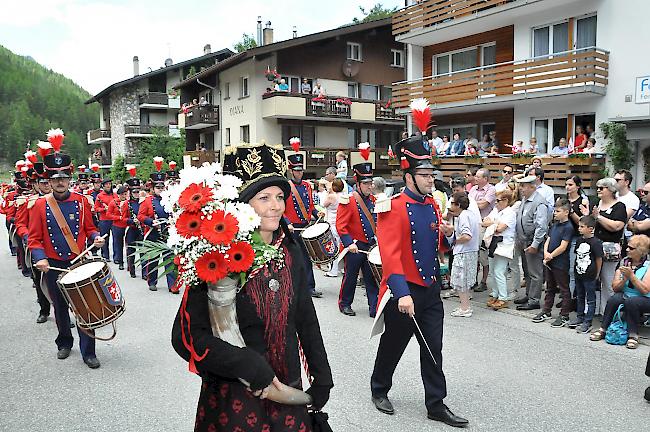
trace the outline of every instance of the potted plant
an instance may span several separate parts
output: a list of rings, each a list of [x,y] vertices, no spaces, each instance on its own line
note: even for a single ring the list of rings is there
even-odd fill
[[[567,156],[567,163],[570,165],[590,165],[594,162],[590,154],[584,153],[575,153]]]
[[[469,155],[465,155],[464,158],[465,163],[469,165],[482,165],[483,163],[483,159],[480,155],[476,154],[473,154]]]
[[[511,161],[513,164],[517,164],[526,165],[530,164],[531,160],[535,155],[531,153],[525,152],[518,152],[512,154],[512,158]]]

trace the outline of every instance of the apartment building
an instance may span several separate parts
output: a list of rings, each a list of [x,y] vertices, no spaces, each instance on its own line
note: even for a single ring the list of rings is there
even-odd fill
[[[647,3],[641,0],[428,0],[408,3],[393,16],[393,33],[397,41],[406,44],[406,80],[395,84],[393,91],[394,106],[404,109],[412,98],[425,97],[431,102],[438,131],[447,134],[459,132],[463,138],[468,132],[477,137],[494,129],[500,144],[537,137],[541,152],[549,151],[562,138],[571,138],[577,126],[594,129],[600,149],[605,143],[598,125],[604,122],[619,122],[627,124],[627,138],[632,144],[639,162],[642,149],[650,145],[650,59],[641,52],[650,37],[650,29],[643,18]],[[643,182],[643,162],[636,166],[636,178]]]
[[[181,92],[181,104],[203,98],[210,103],[206,106],[195,106],[179,116],[179,125],[185,128],[189,151],[201,148],[219,153],[224,146],[246,142],[282,143],[289,150],[289,138],[299,137],[306,157],[306,175],[311,176],[322,175],[326,167],[335,165],[334,156],[339,149],[350,153],[351,163],[361,161],[356,148],[360,142],[369,142],[372,149],[371,160],[379,171],[390,172],[387,147],[396,141],[405,128],[405,116],[396,114],[392,104],[391,82],[405,80],[405,56],[403,44],[396,42],[392,36],[390,19],[345,26],[331,30],[274,43],[270,23],[263,30],[262,45],[231,57],[176,85]],[[318,84],[323,91],[321,95],[312,93]],[[281,80],[283,87],[276,91],[276,84]]]
[[[112,84],[84,103],[99,103],[100,108],[99,128],[87,132],[87,142],[93,149],[92,161],[105,166],[110,166],[114,157],[118,155],[132,155],[139,140],[152,136],[155,129],[162,130],[173,136],[180,136],[177,118],[178,111],[181,107],[179,92],[173,88],[189,75],[197,73],[231,56],[233,52],[228,49],[212,52],[210,45],[206,45],[202,56],[175,64],[171,59],[166,59],[161,68],[141,74],[138,56],[133,57],[133,77],[116,83]]]

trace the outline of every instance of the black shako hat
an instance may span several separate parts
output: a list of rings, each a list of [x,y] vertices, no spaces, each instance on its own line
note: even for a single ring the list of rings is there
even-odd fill
[[[154,172],[150,174],[150,176],[151,180],[155,183],[153,184],[160,183],[164,183],[165,179],[166,181],[166,177],[165,173],[161,172]]]
[[[139,178],[136,178],[135,177],[127,179],[125,183],[130,187],[128,188],[140,188],[141,186],[141,182]]]
[[[22,173],[21,171],[14,171],[14,178],[15,180],[19,180],[23,178]]]
[[[297,153],[290,155],[287,157],[288,161],[288,167],[290,170],[294,170],[301,171],[304,169],[304,157],[302,153]]]
[[[88,181],[89,179],[89,177],[88,173],[79,173],[78,176],[77,175],[79,181]]]
[[[70,178],[72,173],[71,157],[61,152],[46,155],[44,159],[45,175],[49,178]]]
[[[433,169],[435,168],[432,162],[431,149],[428,141],[425,136],[421,135],[419,132],[398,142],[395,146],[395,152],[396,156],[400,162],[401,171],[408,172],[417,169],[423,168]]]
[[[234,175],[242,180],[242,185],[239,189],[239,201],[247,202],[260,191],[271,186],[279,186],[287,198],[290,193],[290,186],[286,176],[287,166],[284,151],[281,145],[271,146],[264,144],[244,144],[236,147],[231,146],[226,148],[226,152],[224,156],[224,173]]]
[[[171,179],[175,180],[179,178],[179,175],[177,171],[175,170],[167,170],[166,173],[167,179]]]
[[[353,167],[354,174],[357,182],[365,182],[372,181],[373,175],[373,170],[371,162],[365,162],[363,163],[355,164]]]
[[[95,183],[100,183],[102,179],[101,174],[97,172],[92,172],[94,173],[90,174],[90,179]]]

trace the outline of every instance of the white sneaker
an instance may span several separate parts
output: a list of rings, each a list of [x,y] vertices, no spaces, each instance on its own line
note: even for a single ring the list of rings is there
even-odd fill
[[[470,309],[464,310],[459,308],[451,312],[451,316],[456,317],[471,317],[473,312],[472,309]]]
[[[441,297],[446,299],[449,298],[454,297],[458,297],[458,293],[453,289],[451,289],[444,292]]]

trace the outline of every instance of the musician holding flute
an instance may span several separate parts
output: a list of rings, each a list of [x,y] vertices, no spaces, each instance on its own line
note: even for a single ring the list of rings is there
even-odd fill
[[[298,153],[287,156],[288,162],[288,166],[291,176],[289,183],[291,192],[286,195],[286,206],[284,214],[285,220],[292,235],[301,249],[301,254],[305,267],[307,278],[307,286],[312,297],[318,298],[322,297],[322,292],[316,290],[312,263],[299,231],[303,229],[314,219],[319,219],[324,217],[324,213],[318,211],[314,205],[313,190],[310,184],[303,180],[304,160],[303,154]]]
[[[150,195],[141,203],[138,214],[138,221],[145,225],[145,231],[144,236],[146,240],[155,241],[166,240],[167,234],[167,222],[169,215],[165,210],[161,202],[161,194],[165,187],[166,174],[159,171],[151,173],[150,177],[153,183],[153,194]],[[146,269],[147,283],[150,291],[157,291],[158,269],[157,263],[158,259],[149,260],[145,265]],[[166,267],[166,279],[167,285],[169,293],[178,294],[179,290],[175,283],[176,281],[176,272],[170,271],[174,264],[170,263]],[[165,260],[170,257],[164,254],[160,259]]]
[[[172,344],[177,353],[190,363],[191,370],[199,374],[202,380],[194,430],[215,432],[240,430],[277,432],[288,431],[312,432],[312,422],[305,405],[290,405],[290,394],[301,388],[301,350],[308,366],[313,385],[306,391],[312,398],[311,407],[319,411],[328,401],[333,380],[312,298],[304,288],[306,280],[302,248],[291,235],[282,217],[291,188],[285,176],[286,166],[282,148],[256,144],[248,144],[231,151],[225,158],[223,171],[240,177],[243,183],[239,190],[239,201],[248,203],[262,219],[257,232],[265,243],[282,253],[266,261],[262,268],[246,275],[245,283],[237,289],[235,307],[220,313],[235,315],[214,317],[215,322],[236,323],[225,331],[230,334],[239,332],[246,346],[236,346],[225,341],[225,337],[213,332],[211,321],[211,310],[215,301],[208,298],[208,287],[205,281],[187,288],[172,331]],[[249,160],[256,160],[255,170],[242,170]]]
[[[59,148],[55,146],[55,152],[44,157],[45,174],[52,188],[52,193],[38,199],[30,212],[28,240],[28,245],[37,269],[43,272],[54,309],[58,334],[55,341],[58,349],[57,358],[62,360],[69,356],[73,343],[73,337],[71,333],[68,305],[56,283],[60,274],[58,270],[50,269],[50,265],[64,270],[72,265],[71,261],[91,242],[97,247],[103,246],[104,242],[93,223],[90,204],[83,196],[69,190],[72,171],[71,160],[69,156],[59,152]],[[95,354],[95,341],[90,335],[78,329],[80,350],[83,360],[88,367],[94,369],[100,367],[100,363]]]
[[[113,239],[113,261],[119,265],[119,270],[124,270],[124,243],[125,233],[128,223],[130,217],[128,208],[129,192],[127,187],[121,185],[118,189],[114,200],[109,203],[107,212],[112,221],[111,232]]]
[[[142,224],[137,217],[140,207],[139,192],[140,194],[141,183],[140,179],[135,177],[135,171],[133,171],[133,176],[125,181],[130,191],[130,197],[127,201],[127,210],[128,215],[126,233],[125,238],[127,250],[127,269],[132,279],[136,278],[135,267],[135,245],[137,241],[142,241],[144,233]],[[146,279],[145,269],[146,265],[142,264],[142,278]]]
[[[431,194],[434,182],[434,168],[431,158],[431,149],[425,137],[419,133],[396,143],[396,153],[401,166],[406,187],[404,191],[391,199],[389,208],[378,214],[377,235],[383,270],[379,296],[379,304],[372,335],[383,332],[380,340],[371,381],[371,397],[376,409],[385,414],[394,414],[394,408],[388,397],[396,367],[411,338],[415,334],[420,347],[420,365],[425,394],[425,404],[428,418],[456,427],[466,427],[469,421],[452,413],[443,402],[447,394],[445,375],[442,370],[443,306],[440,296],[441,282],[438,252],[449,246],[440,228],[442,221],[440,209]],[[428,119],[421,129],[426,132]]]

